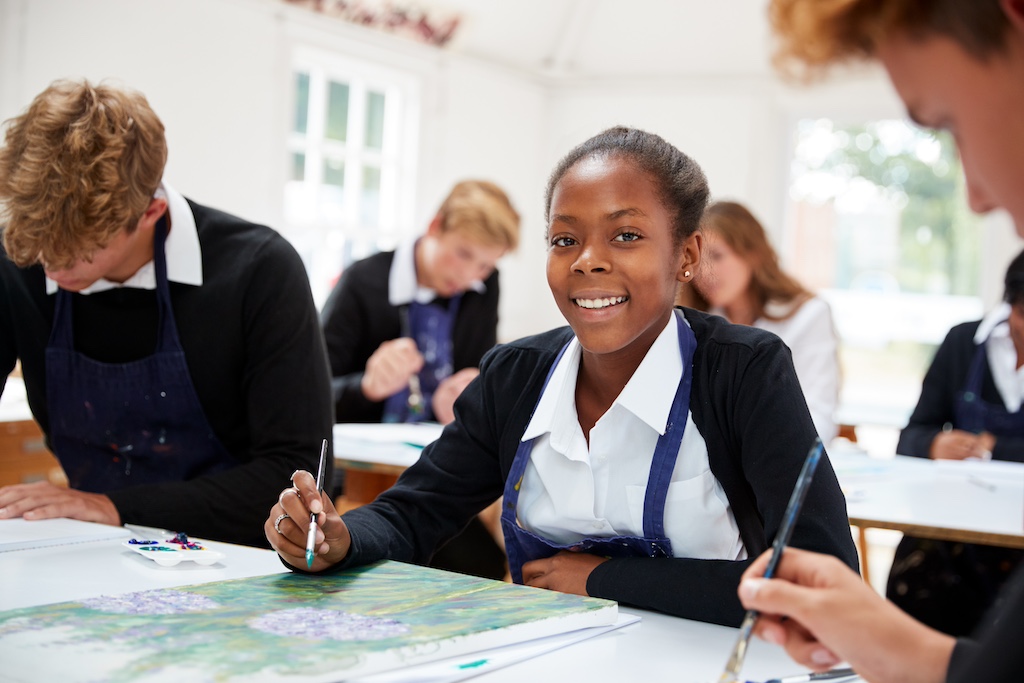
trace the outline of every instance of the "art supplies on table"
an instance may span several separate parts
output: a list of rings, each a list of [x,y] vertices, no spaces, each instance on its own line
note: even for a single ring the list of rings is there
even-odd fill
[[[201,542],[191,540],[182,532],[173,537],[162,541],[134,538],[122,543],[123,546],[153,561],[161,567],[172,567],[183,561],[188,561],[205,566],[212,565],[225,557],[224,553],[207,549]]]

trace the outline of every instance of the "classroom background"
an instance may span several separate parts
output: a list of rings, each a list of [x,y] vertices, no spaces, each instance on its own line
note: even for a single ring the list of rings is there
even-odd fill
[[[543,193],[549,168],[570,147],[610,125],[623,124],[656,132],[697,160],[707,173],[714,198],[741,201],[768,227],[786,269],[830,302],[842,342],[843,386],[839,422],[856,426],[860,446],[876,453],[890,453],[920,390],[921,379],[936,346],[953,324],[981,317],[1000,298],[1005,267],[1022,246],[1003,213],[973,218],[965,206],[962,175],[950,141],[909,127],[902,106],[879,67],[843,70],[810,87],[783,83],[773,70],[765,0],[712,3],[686,0],[416,0],[390,2],[329,0],[0,0],[0,120],[16,115],[52,80],[63,77],[110,79],[143,91],[166,126],[170,152],[166,180],[192,199],[276,228],[294,243],[305,261],[319,306],[346,264],[423,231],[445,192],[461,178],[486,178],[504,187],[523,217],[523,244],[500,263],[502,292],[499,340],[508,340],[563,324],[546,286]]]

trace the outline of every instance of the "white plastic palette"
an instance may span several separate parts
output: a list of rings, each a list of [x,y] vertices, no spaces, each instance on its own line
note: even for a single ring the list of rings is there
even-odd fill
[[[139,539],[133,539],[134,543],[128,541],[122,542],[123,546],[165,567],[174,566],[183,561],[191,561],[201,565],[211,565],[224,558],[224,553],[206,549],[200,544],[193,541],[188,542],[192,547],[185,547],[179,543],[168,541],[151,541]]]

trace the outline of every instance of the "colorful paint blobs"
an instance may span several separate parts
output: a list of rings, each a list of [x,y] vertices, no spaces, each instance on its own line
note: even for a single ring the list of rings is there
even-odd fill
[[[410,627],[396,620],[372,616],[366,616],[340,611],[311,608],[297,608],[269,613],[249,622],[250,627],[271,634],[284,637],[299,637],[315,640],[356,641],[377,640],[396,637],[408,633]]]
[[[207,610],[214,610],[220,608],[220,603],[205,596],[185,591],[171,590],[167,589],[138,592],[114,596],[103,596],[82,601],[83,607],[103,612],[118,614],[145,615],[166,615]]]

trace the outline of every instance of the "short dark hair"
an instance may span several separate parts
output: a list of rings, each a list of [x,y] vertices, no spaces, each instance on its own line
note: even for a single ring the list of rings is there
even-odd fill
[[[548,181],[545,199],[545,220],[550,221],[551,202],[554,188],[564,175],[580,161],[594,157],[623,158],[635,164],[655,181],[660,197],[671,213],[673,221],[673,243],[678,246],[699,228],[701,219],[708,201],[709,189],[705,175],[697,163],[658,135],[627,127],[614,127],[604,131],[575,147],[557,164]]]
[[[1011,261],[1008,267],[1004,280],[1004,301],[1013,306],[1024,302],[1024,250]]]

